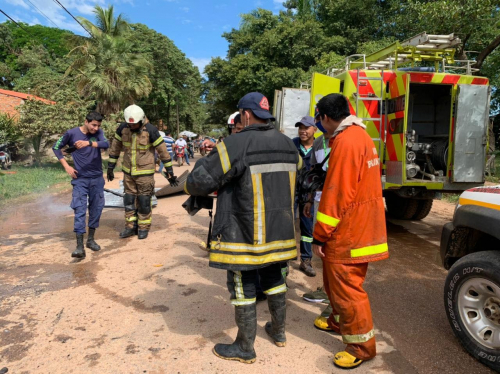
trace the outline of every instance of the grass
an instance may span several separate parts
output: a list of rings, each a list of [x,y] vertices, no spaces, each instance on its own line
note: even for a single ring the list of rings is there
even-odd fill
[[[47,191],[51,187],[59,183],[66,182],[69,187],[70,178],[59,163],[46,163],[39,167],[32,166],[28,167],[13,165],[12,169],[0,176],[0,205],[6,201],[28,195]],[[13,172],[12,174],[8,172]]]

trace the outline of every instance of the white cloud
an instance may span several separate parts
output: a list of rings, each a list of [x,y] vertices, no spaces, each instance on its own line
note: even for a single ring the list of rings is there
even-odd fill
[[[273,2],[275,9],[278,9],[282,7],[283,5],[284,0],[273,0]]]
[[[189,12],[190,8],[188,7],[183,7],[179,8],[179,9],[185,12]]]
[[[210,63],[211,59],[212,58],[196,58],[190,57],[190,59],[193,63],[196,67],[197,66],[201,74],[203,74],[205,66]]]
[[[28,4],[22,0],[6,0],[6,2],[12,5],[19,6],[20,6],[25,9],[29,9],[30,8]]]
[[[183,18],[181,22],[183,23],[181,24],[188,24],[192,23],[192,20]]]

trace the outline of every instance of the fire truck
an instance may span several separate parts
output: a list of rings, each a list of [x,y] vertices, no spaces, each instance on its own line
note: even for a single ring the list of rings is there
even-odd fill
[[[295,124],[306,112],[313,116],[315,104],[324,96],[331,93],[341,93],[348,99],[351,113],[362,119],[379,152],[382,168],[381,177],[388,214],[396,219],[418,220],[428,216],[434,199],[439,198],[443,192],[458,193],[484,184],[484,177],[489,114],[490,88],[488,79],[474,75],[473,60],[455,60],[456,47],[462,43],[455,35],[430,35],[424,32],[403,42],[397,42],[373,54],[348,56],[343,69],[329,69],[324,74],[314,73],[311,82],[303,83],[300,88],[284,88],[275,93],[274,113],[281,131],[290,136],[296,136]]]

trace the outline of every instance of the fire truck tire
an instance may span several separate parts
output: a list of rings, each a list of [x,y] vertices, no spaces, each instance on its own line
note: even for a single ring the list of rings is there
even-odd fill
[[[418,205],[417,210],[415,214],[412,218],[412,220],[421,220],[425,218],[430,212],[432,208],[433,203],[433,199],[425,199],[423,200],[418,200]]]
[[[418,200],[410,198],[404,198],[392,193],[387,195],[385,199],[387,208],[388,215],[392,218],[404,220],[409,220],[413,218],[417,212],[418,206]]]
[[[500,331],[500,300],[498,296],[500,292],[500,252],[495,250],[472,253],[463,257],[452,266],[447,276],[444,289],[444,305],[447,318],[454,333],[469,354],[495,371],[500,372],[500,342],[498,338]]]

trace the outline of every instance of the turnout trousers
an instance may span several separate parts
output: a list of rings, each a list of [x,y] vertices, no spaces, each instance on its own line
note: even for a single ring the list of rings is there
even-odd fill
[[[86,233],[86,219],[87,207],[88,205],[89,215],[88,227],[96,229],[99,225],[100,218],[104,205],[104,178],[102,176],[95,178],[80,178],[72,179],[71,183],[73,187],[72,196],[72,201],[70,206],[74,211],[74,232],[80,234]]]
[[[231,296],[230,295],[231,304],[235,306],[247,305],[256,303],[256,296],[257,292],[256,287],[256,277],[260,276],[260,284],[265,295],[272,295],[286,292],[287,290],[284,278],[283,278],[281,269],[282,263],[274,263],[263,268],[245,271],[227,271],[227,286]]]
[[[151,225],[152,217],[151,199],[154,192],[154,186],[155,184],[153,175],[139,176],[132,176],[125,173],[123,182],[124,188],[124,197],[125,215],[126,227],[133,228],[137,223],[139,230],[149,230]]]
[[[376,347],[371,310],[368,296],[363,287],[363,283],[365,279],[368,267],[368,263],[353,264],[339,264],[323,261],[323,275],[324,289],[328,296],[333,310],[328,320],[328,325],[336,332],[341,334],[343,341],[347,346],[346,351],[357,358],[363,360],[367,360],[376,356]]]
[[[302,260],[308,259],[312,259],[312,252],[313,230],[313,217],[315,216],[314,212],[315,212],[313,205],[311,208],[311,218],[306,217],[303,212],[304,208],[304,205],[299,204],[300,230],[301,237],[300,244],[300,256]]]

